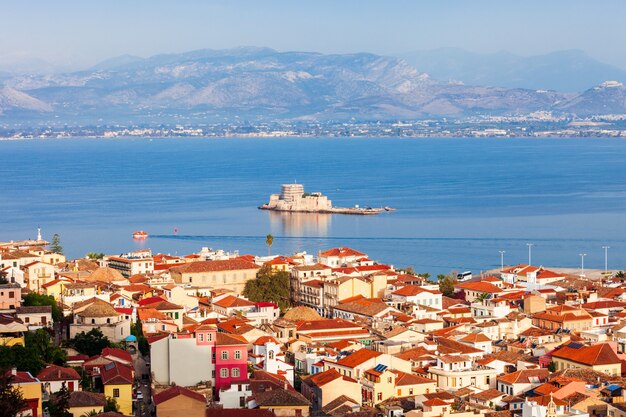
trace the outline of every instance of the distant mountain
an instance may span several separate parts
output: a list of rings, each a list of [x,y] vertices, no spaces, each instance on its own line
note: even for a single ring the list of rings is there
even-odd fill
[[[0,88],[0,115],[13,111],[49,112],[52,112],[52,107],[48,104],[37,99],[25,93],[9,87]]]
[[[110,70],[114,70],[116,68],[139,62],[143,60],[143,58],[136,56],[127,54],[116,57],[110,58],[99,63],[89,69],[93,71]]]
[[[626,89],[622,83],[614,82],[605,82],[582,93],[569,101],[565,102],[558,106],[561,110],[576,114],[579,116],[587,116],[599,114],[626,114]]]
[[[559,51],[543,55],[524,57],[505,52],[490,54],[479,54],[456,48],[441,48],[427,51],[417,51],[398,55],[421,71],[429,73],[433,78],[444,80],[456,80],[471,85],[487,85],[514,88],[543,89],[570,92],[585,90],[606,80],[618,80],[626,83],[626,70],[602,63],[590,57],[582,51],[578,50]]]
[[[68,73],[45,75],[27,74],[5,78],[0,109],[4,109],[3,120],[22,111],[30,118],[34,112],[39,114],[39,121],[61,123],[136,123],[157,124],[183,121],[187,123],[232,120],[288,120],[338,120],[354,118],[364,120],[436,117],[458,117],[477,114],[511,114],[545,110],[587,112],[602,108],[598,101],[609,97],[602,96],[586,98],[579,94],[531,89],[465,85],[439,81],[420,71],[402,59],[365,53],[328,55],[308,52],[280,52],[267,48],[246,47],[227,50],[201,50],[178,54],[166,54],[145,58],[124,56],[105,61],[88,70]],[[612,105],[605,109],[619,108]]]

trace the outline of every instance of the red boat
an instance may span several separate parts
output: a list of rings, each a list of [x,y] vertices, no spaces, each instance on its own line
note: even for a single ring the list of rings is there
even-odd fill
[[[133,233],[133,239],[138,240],[143,240],[145,239],[150,235],[144,231],[137,231]]]

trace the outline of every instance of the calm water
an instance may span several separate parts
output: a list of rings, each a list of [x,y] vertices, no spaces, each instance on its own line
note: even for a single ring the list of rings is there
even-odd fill
[[[588,254],[584,265],[601,269],[604,265],[603,245],[609,245],[609,267],[625,267],[626,256],[626,141],[603,139],[513,139],[203,139],[117,140],[61,140],[0,142],[0,240],[33,238],[40,224],[47,239],[59,232],[67,254],[76,258],[90,251],[118,253],[142,246],[130,238],[133,230],[144,229],[152,235],[144,245],[156,251],[181,254],[199,250],[201,246],[259,254],[267,253],[264,236],[270,232],[276,237],[271,252],[288,254],[300,249],[313,253],[335,246],[349,246],[367,252],[372,258],[398,266],[413,265],[419,271],[439,273],[457,269],[479,271],[499,266],[499,250],[506,250],[505,263],[527,262],[527,242],[533,242],[533,264],[579,267],[581,251]],[[392,206],[399,210],[377,216],[282,215],[255,209],[284,182],[303,182],[307,191],[323,191],[339,206]]]

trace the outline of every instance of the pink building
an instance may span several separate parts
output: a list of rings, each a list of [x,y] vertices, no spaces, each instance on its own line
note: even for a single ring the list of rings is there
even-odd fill
[[[232,383],[239,381],[243,381],[248,379],[247,366],[248,357],[247,342],[242,338],[233,335],[222,333],[216,333],[216,344],[214,351],[213,362],[215,366],[215,391],[217,394],[222,387],[227,387]]]
[[[160,335],[149,338],[151,353],[151,369],[157,383],[166,384],[174,383],[184,386],[194,385],[200,381],[212,380],[216,398],[219,394],[219,390],[224,387],[228,388],[231,384],[248,380],[247,366],[248,360],[247,341],[241,336],[217,332],[217,327],[210,325],[200,325],[191,333],[172,333],[168,335]],[[194,363],[193,369],[189,369],[189,363]]]
[[[9,310],[13,311],[21,306],[21,288],[19,284],[11,283],[13,284],[0,284],[0,310],[4,311]]]

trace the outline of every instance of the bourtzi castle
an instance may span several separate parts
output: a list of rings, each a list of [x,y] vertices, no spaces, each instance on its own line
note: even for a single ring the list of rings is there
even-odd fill
[[[305,193],[303,184],[283,184],[281,187],[281,194],[272,194],[266,208],[274,210],[283,211],[315,212],[320,211],[328,211],[332,210],[332,202],[325,196],[321,192]]]

